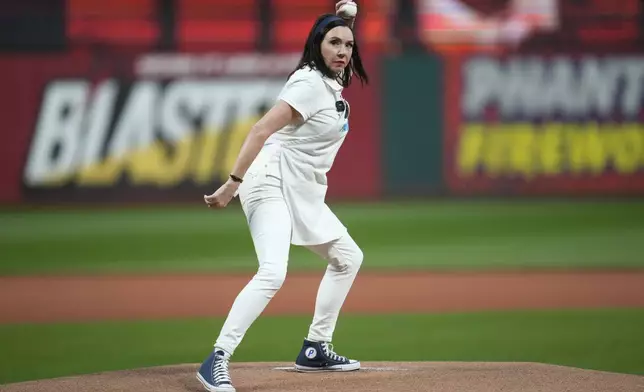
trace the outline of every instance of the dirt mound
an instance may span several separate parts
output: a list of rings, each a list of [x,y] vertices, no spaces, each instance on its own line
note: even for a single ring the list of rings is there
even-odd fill
[[[424,391],[441,392],[536,391],[597,392],[601,391],[644,392],[644,377],[638,376],[532,363],[475,363],[459,362],[455,363],[427,362],[366,362],[360,371],[347,373],[302,374],[292,371],[292,364],[280,363],[235,363],[231,365],[232,376],[238,392],[253,391],[271,392],[276,391],[291,391],[306,392],[336,390],[341,391],[402,391],[409,392]],[[204,390],[195,377],[198,364],[187,364],[174,366],[156,367],[19,383],[0,386],[1,392],[96,392],[119,391],[154,392],[199,392]]]

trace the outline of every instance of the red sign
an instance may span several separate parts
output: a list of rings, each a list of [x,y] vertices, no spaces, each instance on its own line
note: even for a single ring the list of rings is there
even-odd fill
[[[485,56],[448,59],[447,74],[445,149],[445,175],[449,189],[456,194],[644,194],[644,56],[553,56],[517,55],[507,57]]]
[[[266,55],[252,54],[138,54],[95,56],[85,54],[26,56],[0,60],[0,76],[4,87],[0,95],[5,128],[2,154],[6,162],[0,170],[0,202],[131,202],[199,200],[202,194],[214,190],[228,175],[249,129],[272,104],[299,57],[299,53]],[[330,197],[371,197],[377,195],[379,186],[377,122],[370,116],[377,101],[374,87],[351,86],[345,94],[352,104],[351,131],[330,175]]]

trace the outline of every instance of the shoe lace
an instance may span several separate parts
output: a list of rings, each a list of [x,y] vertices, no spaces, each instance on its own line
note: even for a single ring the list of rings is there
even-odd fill
[[[216,384],[227,383],[232,384],[228,369],[229,363],[229,358],[224,356],[216,355],[214,365],[212,369],[212,373],[213,379]]]
[[[322,343],[321,345],[324,351],[325,355],[335,361],[346,362],[346,357],[336,354],[333,349],[333,345],[329,343]]]

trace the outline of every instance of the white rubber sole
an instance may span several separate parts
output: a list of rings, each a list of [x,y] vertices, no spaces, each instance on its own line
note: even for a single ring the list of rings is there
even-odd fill
[[[198,372],[196,377],[204,387],[207,390],[211,392],[236,392],[235,388],[231,386],[229,387],[214,387],[216,386],[210,384],[202,377],[200,373],[199,374]]]
[[[360,362],[354,362],[354,363],[338,365],[331,366],[325,367],[309,367],[295,364],[295,370],[299,372],[306,372],[310,373],[321,372],[344,372],[355,371],[360,369]]]

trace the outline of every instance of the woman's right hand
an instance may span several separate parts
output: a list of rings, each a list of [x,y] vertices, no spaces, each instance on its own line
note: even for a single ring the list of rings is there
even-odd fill
[[[208,207],[225,208],[234,196],[239,186],[239,183],[229,179],[229,180],[213,193],[210,195],[204,195],[204,200]]]
[[[349,2],[352,2],[352,0],[341,0],[337,2],[335,6],[336,15],[343,18],[350,22],[351,25],[353,25],[355,18],[356,17],[346,17],[346,16],[339,13],[340,8],[345,4]]]

